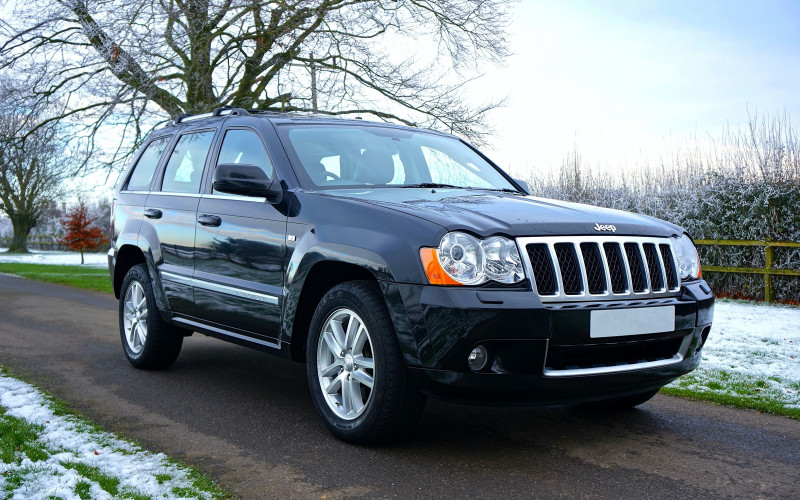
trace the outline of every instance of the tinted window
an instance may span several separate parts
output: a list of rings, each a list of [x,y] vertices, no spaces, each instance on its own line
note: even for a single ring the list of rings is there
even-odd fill
[[[433,182],[468,188],[491,189],[514,189],[498,170],[465,144],[454,138],[414,130],[367,126],[336,125],[294,125],[278,129],[285,144],[289,144],[294,163],[302,167],[301,173],[316,186],[325,188],[363,186],[409,186]]]
[[[223,140],[217,164],[241,164],[254,165],[259,167],[264,171],[267,176],[271,178],[273,174],[273,168],[265,149],[258,135],[253,130],[230,130],[226,132]]]
[[[128,181],[127,190],[138,191],[145,191],[149,190],[153,175],[158,164],[159,160],[167,146],[168,138],[162,138],[154,141],[149,144],[139,159]]]
[[[208,131],[182,135],[171,154],[165,171],[162,186],[162,191],[167,192],[190,193],[199,193],[200,182],[202,177],[203,170],[210,146],[214,136],[215,131]]]

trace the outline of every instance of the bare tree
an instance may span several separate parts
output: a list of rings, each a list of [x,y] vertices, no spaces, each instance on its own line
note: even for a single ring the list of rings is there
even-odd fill
[[[68,156],[63,155],[64,151],[58,124],[54,121],[42,126],[36,121],[37,115],[21,103],[18,93],[3,87],[0,91],[0,212],[5,213],[11,221],[13,232],[9,252],[27,253],[27,240],[31,231],[48,212],[59,195],[59,189],[65,172],[69,167]]]
[[[466,104],[463,97],[464,85],[478,75],[482,62],[499,62],[508,54],[505,33],[511,0],[12,0],[13,14],[0,22],[0,69],[14,69],[31,75],[29,86],[40,102],[67,101],[66,109],[52,117],[87,124],[82,132],[90,147],[104,125],[125,123],[117,153],[127,153],[154,123],[175,115],[203,112],[225,105],[283,111],[311,111],[334,115],[368,114],[387,120],[447,130],[480,141],[488,131],[483,114],[499,103],[488,101],[478,108]],[[419,40],[430,40],[431,47],[421,47]]]

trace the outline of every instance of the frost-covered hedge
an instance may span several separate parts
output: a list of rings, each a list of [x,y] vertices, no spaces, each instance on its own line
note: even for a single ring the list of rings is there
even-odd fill
[[[614,173],[588,168],[577,151],[569,154],[559,169],[548,174],[533,174],[527,179],[535,195],[637,212],[681,224],[696,239],[722,239],[800,241],[800,142],[786,115],[760,119],[753,118],[745,129],[727,132],[718,140],[682,149],[659,163]],[[757,247],[715,247],[701,246],[699,251],[704,264],[746,267],[764,267],[764,249]],[[718,293],[732,296],[763,299],[763,279],[761,275],[722,274],[709,272],[704,275]],[[776,300],[797,302],[800,298],[800,278],[778,276],[773,278]],[[774,267],[800,270],[800,249],[775,248]]]

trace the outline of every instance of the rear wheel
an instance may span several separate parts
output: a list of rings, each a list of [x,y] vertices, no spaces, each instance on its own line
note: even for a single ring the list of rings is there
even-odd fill
[[[383,441],[401,435],[416,423],[424,407],[425,399],[415,388],[406,369],[395,331],[383,298],[376,284],[368,282],[349,282],[335,286],[323,297],[312,319],[307,348],[307,372],[312,399],[318,412],[331,432],[342,440],[364,444]]]
[[[126,275],[122,285],[119,304],[119,320],[121,340],[126,357],[133,366],[144,369],[165,369],[172,365],[180,353],[185,330],[169,324],[162,319],[157,308],[152,285],[146,264],[139,264],[131,268]]]

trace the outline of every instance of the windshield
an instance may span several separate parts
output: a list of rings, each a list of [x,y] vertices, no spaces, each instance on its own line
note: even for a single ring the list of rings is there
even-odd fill
[[[469,147],[454,138],[418,131],[375,126],[295,124],[277,127],[302,183],[325,189],[351,187],[430,187],[445,186],[497,190],[517,190],[500,172]]]

